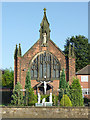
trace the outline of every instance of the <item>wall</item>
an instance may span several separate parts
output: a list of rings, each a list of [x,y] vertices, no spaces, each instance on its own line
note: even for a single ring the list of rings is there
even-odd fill
[[[15,72],[14,75],[15,73],[14,80],[14,85],[16,84],[15,80],[17,77],[17,81],[20,81],[21,85],[22,83],[23,90],[25,86],[26,74],[26,73],[29,67],[30,67],[31,61],[34,57],[36,55],[41,52],[42,52],[46,51],[51,53],[55,56],[56,56],[59,61],[61,65],[61,69],[64,69],[62,68],[66,69],[66,62],[64,53],[52,42],[54,41],[49,40],[48,42],[48,46],[46,47],[41,47],[40,40],[39,40],[25,53],[22,57],[18,57],[17,59],[17,71],[15,71],[16,68],[15,66],[16,64],[14,64],[14,72]],[[57,82],[55,80],[52,84],[54,88],[55,89],[56,89],[56,85],[58,90],[59,85],[57,80]],[[31,83],[32,86],[37,85],[35,84],[39,84],[34,80],[32,80]],[[57,83],[57,85],[56,84],[53,83]],[[25,68],[25,72],[24,70]]]
[[[90,90],[90,75],[77,75],[78,80],[79,79],[81,87],[84,88],[89,88]],[[82,82],[81,80],[81,76],[88,76],[88,82]],[[86,97],[89,99],[90,99],[90,92],[89,95],[83,95]]]
[[[89,77],[90,75],[77,75],[78,80],[79,78],[80,83],[83,88],[89,88]],[[88,76],[88,82],[81,82],[81,76]]]
[[[3,107],[2,110],[2,117],[5,118],[86,118],[90,117],[90,116],[88,116],[90,112],[90,109],[87,107],[23,107],[19,108],[11,107],[13,108],[7,107]]]

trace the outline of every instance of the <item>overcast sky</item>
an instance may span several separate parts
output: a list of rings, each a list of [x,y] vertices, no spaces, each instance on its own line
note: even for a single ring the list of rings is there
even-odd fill
[[[37,2],[32,3],[30,2],[24,3],[26,2],[18,2],[14,3],[7,2],[9,3],[2,3],[2,66],[0,66],[3,69],[12,67],[13,70],[14,68],[14,52],[16,44],[17,44],[21,43],[22,53],[22,55],[38,40],[40,36],[39,32],[40,26],[40,24],[43,18],[43,10],[44,6],[47,10],[46,12],[48,20],[50,24],[51,33],[50,35],[51,41],[52,39],[61,50],[64,50],[65,40],[69,37],[77,35],[83,35],[88,38],[88,2],[57,2],[55,3],[51,2],[43,3]]]

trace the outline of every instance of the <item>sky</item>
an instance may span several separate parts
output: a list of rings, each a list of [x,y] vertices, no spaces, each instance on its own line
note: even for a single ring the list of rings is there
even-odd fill
[[[46,12],[48,20],[50,24],[51,34],[50,32],[50,37],[61,50],[65,50],[64,49],[65,42],[68,37],[71,37],[77,35],[83,35],[88,38],[88,2],[46,2],[48,3],[42,2],[18,2],[3,2],[2,5],[2,64],[0,67],[2,69],[4,69],[12,67],[13,70],[14,68],[14,52],[16,44],[17,44],[21,43],[22,55],[25,54],[26,51],[39,39],[40,35],[39,31],[40,27],[40,24],[43,18],[43,8],[46,8],[47,10]]]

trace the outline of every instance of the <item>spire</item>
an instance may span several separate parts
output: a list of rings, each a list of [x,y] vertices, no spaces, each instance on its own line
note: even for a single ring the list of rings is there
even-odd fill
[[[40,25],[41,27],[39,33],[40,31],[40,37],[42,40],[43,33],[47,33],[46,34],[47,41],[50,37],[50,31],[49,24],[46,14],[46,8],[42,9],[44,10],[44,15],[42,21]]]
[[[71,57],[71,44],[69,42],[69,57]]]
[[[16,46],[14,54],[14,59],[18,58],[17,57],[18,50],[17,45],[16,43]]]
[[[21,57],[21,46],[19,42],[18,54],[19,57]]]

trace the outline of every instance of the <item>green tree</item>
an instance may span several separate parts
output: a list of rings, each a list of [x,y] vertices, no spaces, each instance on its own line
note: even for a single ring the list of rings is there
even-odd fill
[[[66,89],[67,83],[66,82],[64,69],[63,69],[60,76],[59,89],[60,89],[63,88],[61,89]]]
[[[31,89],[31,82],[30,71],[28,70],[26,75],[25,86],[26,91],[25,94],[25,104],[28,105],[30,94],[29,96],[29,92]]]
[[[31,106],[36,104],[34,103],[37,103],[37,95],[34,94],[34,89],[32,88],[30,88],[28,94],[29,99],[28,104],[29,105]]]
[[[13,72],[12,68],[8,69],[6,69],[4,70],[4,74],[2,74],[2,87],[13,88],[14,76],[14,70]]]
[[[88,64],[90,64],[90,61],[88,59],[88,39],[84,36],[78,35],[80,36],[74,36],[76,37],[72,36],[72,37],[67,39],[66,41],[66,45],[64,47],[64,52],[67,60],[68,58],[69,48],[69,44],[73,45],[74,43],[74,50],[76,58],[76,71],[80,70],[81,69],[87,65]]]
[[[73,106],[83,106],[83,100],[82,91],[79,81],[79,79],[75,78],[73,78],[73,82],[72,82],[70,91],[71,97],[72,98],[70,98]]]
[[[66,82],[64,69],[63,69],[60,75],[59,88],[60,90],[59,95],[59,99],[60,101],[65,91],[67,86],[67,82]]]
[[[21,86],[20,82],[16,82],[18,83],[16,84],[14,89],[13,90],[13,95],[10,97],[12,97],[11,104],[16,105],[20,105],[18,106],[23,105],[23,101],[24,103],[23,98],[23,91],[20,90],[22,90],[22,86]]]
[[[31,87],[31,82],[30,71],[28,70],[26,75],[25,88],[26,89],[32,88]]]
[[[60,106],[64,106],[68,107],[72,106],[71,100],[69,98],[66,94],[64,94],[60,102]]]

